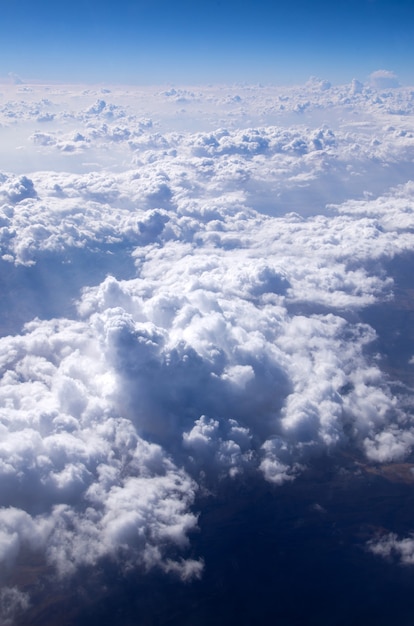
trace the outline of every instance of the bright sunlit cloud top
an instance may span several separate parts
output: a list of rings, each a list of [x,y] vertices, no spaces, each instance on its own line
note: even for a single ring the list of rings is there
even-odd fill
[[[352,0],[335,2],[298,0],[275,3],[266,0],[237,2],[233,0],[206,2],[151,0],[121,0],[117,2],[90,0],[76,0],[69,2],[17,0],[2,7],[0,25],[0,78],[12,73],[27,79],[70,81],[109,81],[143,83],[175,82],[238,81],[300,82],[314,73],[338,82],[351,80],[353,76],[364,80],[372,71],[383,67],[395,71],[406,84],[412,81],[412,72],[409,66],[414,50],[412,27],[414,20],[414,5],[408,0]]]

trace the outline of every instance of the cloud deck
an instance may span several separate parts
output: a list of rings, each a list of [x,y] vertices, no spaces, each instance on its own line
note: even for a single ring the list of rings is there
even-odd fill
[[[121,570],[158,568],[190,581],[203,575],[203,554],[192,555],[191,541],[205,489],[213,492],[222,481],[256,476],[277,486],[293,482],[323,455],[351,454],[362,463],[408,462],[414,441],[408,388],[398,391],[375,351],[376,331],[362,319],[364,309],[392,302],[395,285],[386,265],[394,258],[408,259],[414,244],[414,185],[411,180],[414,151],[413,96],[409,89],[397,88],[388,75],[378,74],[375,84],[335,87],[315,79],[302,88],[224,87],[201,90],[87,90],[38,86],[5,87],[0,112],[0,135],[14,129],[22,140],[20,168],[0,172],[0,229],[4,324],[0,347],[0,489],[0,556],[7,616],[27,609],[27,595],[9,582],[22,552],[39,553],[62,579],[111,558]],[[412,540],[389,535],[369,544],[375,554],[399,553],[403,562],[412,562]],[[17,147],[8,145],[13,164]]]

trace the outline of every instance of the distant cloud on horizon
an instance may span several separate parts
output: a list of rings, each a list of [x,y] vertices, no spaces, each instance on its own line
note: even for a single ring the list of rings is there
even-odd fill
[[[394,72],[387,70],[381,69],[371,73],[369,77],[370,82],[372,86],[378,89],[396,88],[400,86],[400,84],[396,74]]]

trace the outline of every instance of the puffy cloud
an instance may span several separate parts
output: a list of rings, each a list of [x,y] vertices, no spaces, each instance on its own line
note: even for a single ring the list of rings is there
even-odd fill
[[[357,93],[362,93],[363,88],[363,84],[361,82],[354,78],[351,82],[351,91],[352,95],[359,94]]]
[[[378,462],[391,461],[400,461],[408,456],[414,444],[414,433],[412,427],[401,429],[396,425],[392,425],[387,429],[375,435],[374,439],[367,439],[365,442],[366,453],[369,459]]]
[[[380,69],[371,73],[369,77],[370,78],[370,82],[375,88],[380,89],[385,89],[399,87],[398,79],[395,73],[388,70]]]
[[[314,90],[318,90],[325,91],[330,89],[331,88],[331,84],[328,80],[319,78],[314,76],[313,76],[311,77],[310,77],[306,84],[307,87]]]
[[[2,197],[3,201],[14,203],[18,203],[29,198],[35,198],[37,194],[34,187],[33,181],[25,176],[22,176],[18,178],[9,178],[3,175],[0,177],[0,197]]]
[[[395,559],[403,565],[414,565],[414,539],[410,537],[399,539],[395,533],[389,533],[377,539],[371,540],[368,544],[368,549],[374,554],[386,559]]]
[[[0,512],[1,542],[1,558],[3,565],[12,566],[21,549],[43,550],[48,561],[63,575],[74,572],[79,565],[93,565],[102,557],[124,557],[124,562],[140,563],[149,568],[156,566],[171,569],[172,560],[168,552],[168,545],[187,546],[187,533],[196,525],[196,516],[191,512],[196,486],[186,473],[174,465],[159,446],[142,441],[130,421],[111,415],[110,397],[114,382],[106,371],[91,330],[86,325],[67,322],[33,322],[25,336],[3,339],[1,347],[3,374],[1,396],[1,417],[2,439],[0,450],[1,491],[3,507]],[[178,572],[181,566],[187,578],[189,565],[183,560],[173,566]]]

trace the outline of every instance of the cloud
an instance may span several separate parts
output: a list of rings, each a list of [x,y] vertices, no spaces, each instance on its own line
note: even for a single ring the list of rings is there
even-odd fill
[[[8,201],[14,204],[30,198],[36,198],[36,192],[34,186],[33,181],[26,176],[22,176],[18,178],[9,178],[2,176],[0,180],[0,196],[4,201]]]
[[[356,84],[336,88],[316,79],[304,87],[278,92],[244,87],[138,93],[85,91],[32,93],[23,104],[11,99],[1,110],[2,119],[27,124],[28,153],[71,166],[0,173],[0,230],[4,320],[0,345],[0,558],[5,572],[4,619],[26,606],[10,575],[23,554],[36,553],[63,578],[110,561],[123,573],[134,567],[178,575],[185,581],[202,575],[203,554],[194,554],[191,541],[206,492],[212,494],[242,478],[288,486],[322,457],[347,455],[368,464],[408,459],[414,443],[413,428],[397,389],[384,370],[376,330],[362,320],[365,308],[391,304],[396,286],[386,267],[391,259],[404,259],[413,249],[414,188],[410,178],[414,144],[407,116],[396,116],[390,110],[412,111],[412,98],[403,90],[380,97]],[[195,129],[179,115],[184,100],[190,111],[200,106],[200,124]],[[39,132],[37,119],[50,114]]]
[[[14,622],[14,620],[27,610],[30,605],[29,594],[21,591],[16,587],[3,587],[0,592],[0,618],[3,626],[11,626]]]
[[[12,83],[16,85],[20,85],[24,84],[24,82],[22,78],[18,75],[16,73],[10,72],[9,71],[8,76],[9,78]]]
[[[370,84],[377,89],[384,89],[395,88],[400,86],[397,77],[395,73],[388,70],[380,69],[371,73],[369,77],[370,79]]]
[[[150,568],[156,566],[171,569],[171,557],[163,555],[168,545],[187,546],[187,532],[196,525],[196,518],[190,509],[197,487],[185,472],[176,467],[160,447],[142,440],[130,422],[120,417],[111,416],[111,405],[108,399],[113,385],[100,360],[93,362],[97,346],[87,325],[56,321],[49,323],[33,322],[25,336],[2,339],[2,442],[0,448],[0,465],[3,508],[0,512],[2,539],[1,561],[11,568],[21,549],[43,550],[47,560],[62,575],[71,574],[81,565],[94,565],[99,558],[124,556],[124,560]],[[189,566],[182,560],[182,567],[188,577]]]
[[[368,549],[375,555],[389,560],[394,559],[398,562],[404,565],[414,565],[414,539],[410,537],[399,539],[397,535],[393,533],[389,533],[378,539],[371,540],[368,544]]]

